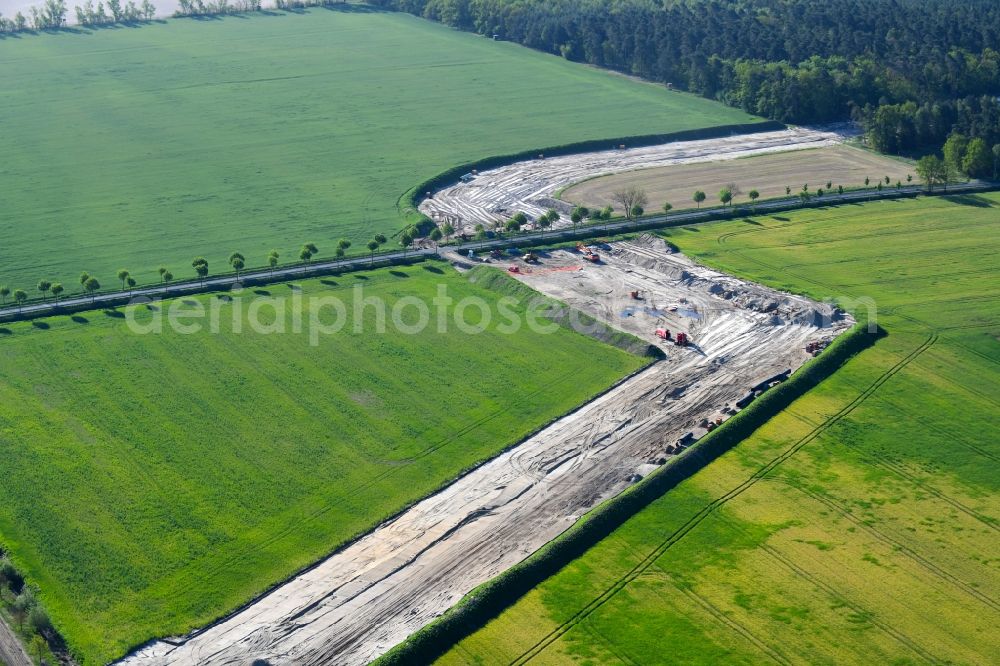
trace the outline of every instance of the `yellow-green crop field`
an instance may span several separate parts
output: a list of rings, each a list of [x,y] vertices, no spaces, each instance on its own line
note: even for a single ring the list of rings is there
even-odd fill
[[[909,664],[940,663],[982,665],[1000,660],[1000,438],[1000,262],[1000,194],[863,204],[672,230],[670,240],[708,264],[749,278],[816,297],[872,298],[878,306],[878,321],[889,333],[743,443],[659,499],[442,658],[441,664]],[[768,474],[754,476],[778,456],[788,456]]]

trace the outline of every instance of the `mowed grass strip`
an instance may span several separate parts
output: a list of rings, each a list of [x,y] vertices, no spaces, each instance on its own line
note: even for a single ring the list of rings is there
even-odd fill
[[[175,635],[213,620],[435,489],[470,465],[493,455],[595,395],[648,361],[565,329],[543,336],[524,327],[512,334],[501,333],[496,294],[432,265],[275,285],[243,297],[300,298],[308,325],[311,297],[336,297],[345,301],[350,321],[342,332],[310,345],[308,330],[294,335],[289,313],[284,334],[234,333],[231,321],[236,303],[220,303],[220,333],[202,332],[136,335],[117,312],[94,311],[0,329],[0,451],[4,465],[0,490],[0,540],[32,581],[69,644],[88,663],[102,663],[153,637]],[[390,309],[403,298],[431,303],[441,285],[455,301],[474,296],[493,307],[492,322],[482,334],[463,334],[451,319],[447,332],[437,333],[437,318],[420,334],[377,333],[377,310],[366,306],[360,320],[354,314],[355,287],[363,285],[363,297],[383,299]],[[470,325],[480,321],[475,306],[465,313]],[[407,324],[416,321],[413,306],[403,312]],[[141,310],[139,320],[148,323],[156,313]],[[214,295],[191,299],[210,307]],[[264,307],[261,319],[271,321],[271,307]],[[327,307],[322,320],[334,319]]]
[[[393,234],[404,224],[396,202],[405,191],[453,166],[486,157],[587,140],[670,132],[758,120],[720,104],[579,65],[509,43],[497,42],[406,15],[351,6],[204,21],[176,20],[136,28],[63,33],[0,41],[0,63],[6,83],[0,107],[6,130],[0,136],[2,192],[0,196],[0,282],[32,293],[41,278],[62,282],[71,292],[81,271],[88,271],[110,287],[119,268],[128,268],[140,283],[156,282],[161,264],[180,277],[193,277],[191,258],[202,255],[218,271],[233,250],[246,254],[248,266],[263,266],[272,247],[294,261],[303,242],[317,243],[322,258],[332,256],[336,239],[346,236],[358,249],[376,233]]]
[[[743,193],[735,198],[740,204],[748,201],[747,194],[753,189],[758,190],[762,199],[786,196],[786,187],[790,187],[794,196],[807,184],[813,194],[830,182],[835,190],[839,185],[849,190],[863,186],[867,177],[872,185],[888,176],[893,187],[897,181],[906,184],[907,175],[917,178],[913,166],[907,162],[844,145],[805,150],[752,156],[744,158],[642,169],[586,180],[562,191],[561,199],[576,204],[599,209],[609,205],[621,207],[613,199],[615,191],[631,186],[642,187],[649,197],[648,211],[659,211],[665,202],[670,202],[674,209],[696,208],[697,204],[692,199],[694,192],[700,190],[706,193],[706,205],[718,205],[718,191],[734,182]]]
[[[1000,253],[1000,194],[848,206],[672,230],[669,240],[716,267],[817,297],[868,296],[881,306],[879,321],[890,333],[745,441],[622,525],[617,531],[442,657],[441,664],[567,663],[726,664],[991,663],[1000,652],[1000,639],[993,629],[1000,621],[1000,564],[994,554],[1000,516],[1000,447],[991,428],[1000,416],[1000,286],[994,278],[998,266],[983,258]],[[610,600],[580,619],[576,614],[710,502],[735,488],[820,425],[820,434],[768,475],[715,511]],[[884,376],[884,384],[840,419],[830,419]],[[938,263],[923,260],[929,247],[940,253]]]

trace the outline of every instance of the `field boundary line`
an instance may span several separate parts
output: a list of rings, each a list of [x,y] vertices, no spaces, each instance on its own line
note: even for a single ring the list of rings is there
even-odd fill
[[[288,280],[364,271],[376,266],[392,266],[418,263],[429,257],[440,258],[440,248],[423,248],[403,251],[386,251],[373,257],[362,255],[340,259],[321,260],[308,264],[291,264],[277,269],[255,268],[242,271],[238,280],[234,273],[223,273],[201,280],[195,279],[179,280],[166,285],[158,283],[140,286],[130,292],[120,291],[105,291],[91,295],[71,295],[58,302],[48,301],[32,302],[22,307],[12,304],[0,307],[0,322],[28,321],[44,317],[109,308],[127,304],[137,297],[164,298],[222,291],[238,284],[245,286],[264,286]],[[624,220],[515,235],[445,246],[448,250],[477,251],[515,247],[532,248],[554,243],[630,234],[643,230],[654,230],[735,219],[741,216],[780,213],[880,201],[952,196],[964,193],[990,192],[1000,190],[1000,184],[983,182],[958,186],[948,192],[937,191],[927,192],[919,186],[906,187],[899,191],[873,192],[848,192],[830,195],[821,202],[812,201],[804,203],[791,199],[779,199],[756,204],[753,210],[745,206],[730,209],[718,208],[653,215],[631,221]],[[741,232],[762,231],[767,229],[741,230]]]
[[[510,662],[513,665],[525,664],[539,654],[553,642],[567,632],[577,623],[594,612],[648,568],[674,544],[679,541],[708,517],[731,500],[739,496],[817,437],[856,409],[897,373],[935,343],[939,337],[933,332],[923,343],[886,371],[844,407],[763,467],[742,483],[704,507],[665,539],[639,563],[566,621],[562,623],[541,640]]]
[[[1000,531],[1000,526],[997,525],[995,520],[983,515],[950,496],[927,484],[921,479],[907,471],[899,463],[876,459],[872,456],[863,454],[862,459],[868,461],[876,466],[880,466],[901,477],[969,516],[995,531]]]
[[[862,520],[856,516],[833,498],[812,491],[783,476],[772,475],[766,480],[782,484],[811,498],[836,512],[877,539],[890,546],[897,552],[902,554],[930,573],[953,585],[996,611],[1000,612],[1000,603],[964,582],[955,575],[940,567],[928,560],[908,546]]]
[[[905,634],[891,625],[877,619],[876,614],[853,602],[827,583],[819,579],[798,565],[792,560],[773,547],[763,542],[759,547],[783,565],[795,575],[808,582],[815,587],[822,590],[855,612],[864,616],[868,622],[877,627],[889,636],[928,662],[939,664],[944,662],[931,654]]]
[[[241,560],[249,553],[270,545],[293,533],[301,526],[312,521],[338,506],[358,492],[372,486],[401,469],[454,442],[456,438],[511,410],[514,405],[513,401],[506,406],[480,418],[454,434],[424,449],[421,453],[385,470],[352,488],[341,493],[340,497],[289,524],[282,530],[234,555],[210,570],[204,572],[187,584],[197,584],[209,579],[226,569],[234,563]],[[459,473],[454,479],[449,479],[434,491],[422,497],[355,537],[350,539],[314,564],[295,573],[233,612],[226,615],[226,618],[236,614],[283,584],[316,566],[383,524],[390,522],[416,503],[434,495],[448,487],[456,479],[467,474],[470,470]],[[575,376],[576,372],[570,372],[549,385],[532,392],[521,394],[522,398],[529,399],[548,389],[554,384],[564,382]],[[221,619],[187,635],[192,637],[225,619]],[[484,464],[522,442],[521,440],[480,464]],[[179,591],[172,595],[165,595],[168,599],[183,593]]]
[[[777,663],[789,666],[793,663],[789,659],[755,635],[751,631],[718,608],[706,598],[694,591],[693,586],[685,586],[665,571],[664,574],[677,590],[703,608],[706,612],[714,617],[718,622],[727,626],[734,632],[740,635],[753,644]]]
[[[347,539],[326,554],[268,587],[234,609],[206,624],[183,635],[180,640],[171,641],[161,638],[153,638],[131,648],[125,657],[157,641],[168,642],[173,645],[180,645],[223,623],[242,612],[284,585],[319,566],[381,526],[391,522],[419,503],[444,491],[458,479],[512,450],[554,423],[577,412],[636,376],[651,369],[657,364],[655,360],[628,374],[581,404],[541,425],[518,441],[461,471],[426,494],[414,500],[385,518]],[[458,435],[453,435],[395,466],[389,468],[345,493],[338,499],[301,518],[280,532],[232,557],[184,584],[201,584],[224,571],[235,562],[242,560],[249,552],[265,547],[289,535],[302,525],[314,520],[349,498],[350,494],[369,487],[406,466],[453,442]],[[465,429],[469,432],[513,408],[511,404],[506,407],[486,415]],[[533,392],[521,394],[524,400],[529,400],[544,391],[551,391],[554,381]],[[575,371],[565,375],[556,381],[565,382],[576,375]],[[164,595],[168,600],[172,595]]]

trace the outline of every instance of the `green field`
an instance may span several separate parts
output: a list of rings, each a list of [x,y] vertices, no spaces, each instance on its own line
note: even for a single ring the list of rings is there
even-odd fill
[[[878,303],[878,322],[890,333],[744,442],[658,500],[443,657],[442,664],[658,664],[835,664],[996,663],[1000,650],[1000,559],[997,554],[1000,507],[1000,442],[995,433],[1000,414],[1000,194],[864,204],[699,226],[670,232],[670,241],[716,267],[780,287],[820,297],[871,297]],[[766,475],[754,477],[771,461],[790,454]]]
[[[366,307],[363,334],[354,332],[353,287],[363,284],[365,297],[383,297],[389,306],[408,296],[429,302],[442,284],[455,300],[476,295],[495,305],[498,294],[471,283],[447,267],[427,266],[269,286],[270,295],[303,298],[303,334],[288,334],[234,333],[230,320],[237,303],[220,302],[219,333],[136,335],[116,312],[95,311],[0,328],[0,446],[4,472],[0,488],[0,540],[32,582],[40,586],[43,601],[70,644],[89,663],[103,662],[154,636],[174,635],[210,621],[333,550],[336,546],[440,486],[467,467],[500,451],[643,365],[647,361],[565,329],[547,336],[523,329],[503,335],[499,316],[481,335],[462,334],[452,323],[445,334],[433,327],[417,335],[374,334],[377,312]],[[307,336],[311,296],[334,296],[346,300],[350,322],[344,330],[312,347]],[[155,313],[139,311],[145,324]]]
[[[1,97],[0,170],[0,283],[37,295],[35,284],[42,278],[63,282],[71,293],[84,269],[112,287],[117,269],[128,268],[141,283],[158,281],[156,269],[165,264],[178,278],[193,277],[190,260],[202,254],[217,271],[235,249],[245,253],[249,266],[261,266],[272,247],[294,261],[303,242],[316,242],[323,257],[332,256],[337,238],[351,238],[357,249],[376,232],[394,233],[404,224],[395,205],[402,194],[424,180],[459,164],[489,156],[586,140],[668,132],[756,120],[746,114],[700,98],[633,81],[511,44],[493,41],[402,14],[381,13],[356,7],[207,20],[177,20],[135,27],[0,40],[4,93]]]

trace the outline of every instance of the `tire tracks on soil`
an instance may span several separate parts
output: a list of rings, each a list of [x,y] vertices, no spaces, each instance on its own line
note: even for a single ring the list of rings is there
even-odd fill
[[[626,574],[615,581],[600,594],[567,620],[559,625],[539,641],[510,662],[514,665],[526,664],[581,621],[595,612],[655,563],[658,559],[702,522],[730,501],[737,498],[811,442],[862,404],[895,375],[934,344],[938,339],[937,333],[931,333],[925,341],[881,375],[850,402],[752,475],[742,483],[704,507],[665,539]]]

